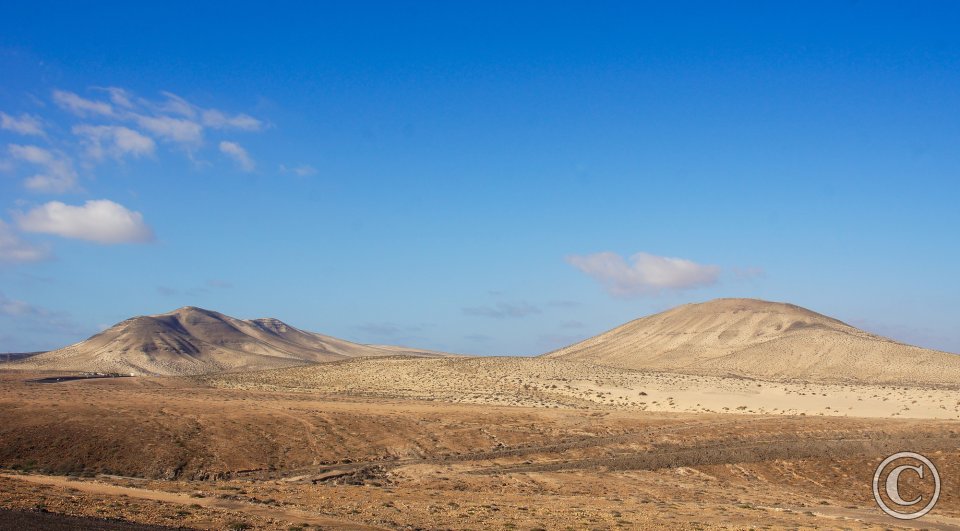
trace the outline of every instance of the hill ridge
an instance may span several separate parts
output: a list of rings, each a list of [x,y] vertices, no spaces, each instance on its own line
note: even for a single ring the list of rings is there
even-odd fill
[[[12,363],[12,367],[26,369],[113,373],[141,375],[187,375],[287,367],[359,357],[396,355],[398,351],[410,355],[436,356],[444,354],[409,348],[365,345],[299,329],[275,318],[239,319],[214,311],[192,306],[185,306],[166,313],[131,317],[81,342]]]

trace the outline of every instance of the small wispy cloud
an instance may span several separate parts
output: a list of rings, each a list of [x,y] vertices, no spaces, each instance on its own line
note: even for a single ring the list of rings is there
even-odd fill
[[[134,107],[133,97],[131,93],[125,89],[117,87],[107,87],[98,89],[107,92],[112,103],[118,107],[130,109]]]
[[[105,102],[86,99],[72,92],[60,90],[55,90],[53,93],[53,100],[59,107],[80,117],[97,116],[114,116],[114,111],[112,105]]]
[[[279,168],[282,173],[291,173],[299,177],[305,177],[314,175],[318,172],[314,167],[304,164],[292,167],[281,164]]]
[[[156,289],[158,294],[169,297],[169,296],[173,296],[177,295],[181,292],[174,288],[167,286],[158,286]]]
[[[263,125],[261,121],[253,117],[246,114],[240,114],[230,115],[215,109],[209,109],[202,112],[201,118],[203,125],[216,129],[233,129],[245,131],[257,131],[261,129]]]
[[[244,148],[237,143],[228,141],[221,141],[219,145],[220,151],[234,160],[243,171],[249,172],[253,171],[255,167],[255,163]]]
[[[0,262],[7,263],[25,263],[41,261],[50,258],[51,254],[50,250],[45,247],[30,244],[22,240],[10,225],[0,219]]]
[[[0,129],[11,131],[18,134],[28,136],[44,136],[43,122],[38,118],[28,114],[22,114],[18,117],[14,117],[0,111]]]
[[[19,300],[10,299],[0,292],[0,314],[10,316],[38,315],[44,313],[41,309],[26,302]]]
[[[49,193],[63,193],[74,189],[76,185],[77,174],[69,157],[34,145],[24,145],[12,144],[8,146],[9,153],[14,159],[26,162],[40,167],[41,171],[27,178],[24,182],[24,186],[33,191]]]
[[[422,344],[425,339],[422,333],[426,325],[418,325],[400,324],[392,322],[367,322],[353,327],[357,330],[358,340],[367,343],[402,345]]]
[[[503,302],[499,302],[494,305],[476,306],[462,308],[462,312],[466,315],[487,317],[496,319],[519,318],[541,313],[541,309],[538,307],[525,302],[513,303]]]
[[[50,310],[25,301],[8,297],[0,291],[0,317],[13,323],[17,330],[21,332],[26,331],[37,333],[45,337],[54,344],[59,343],[64,340],[72,340],[79,336],[90,333],[89,331],[77,325],[68,313]],[[7,351],[19,348],[20,343],[17,337],[13,337],[11,341],[4,340],[3,343]]]
[[[468,334],[462,337],[467,340],[472,342],[483,343],[491,341],[493,339],[490,335],[482,334],[475,333],[473,334]]]
[[[619,255],[611,252],[603,252],[583,256],[575,255],[567,257],[566,261],[579,270],[597,281],[613,296],[622,297],[653,295],[669,290],[683,290],[713,285],[718,281],[720,270],[719,266],[698,264],[690,260],[679,258],[663,257],[641,252],[631,256],[629,262]]]
[[[132,211],[114,202],[105,199],[87,201],[83,206],[74,206],[55,201],[49,202],[24,213],[13,213],[19,228],[26,232],[50,234],[68,238],[90,241],[103,244],[140,243],[151,242],[154,238],[153,230],[143,221],[142,213]]]
[[[201,143],[203,136],[203,127],[199,124],[193,121],[169,116],[149,116],[137,114],[133,116],[139,127],[164,140],[180,143],[197,145]]]
[[[165,91],[161,93],[166,99],[163,103],[150,105],[162,113],[175,114],[197,122],[203,126],[215,129],[229,129],[245,131],[260,131],[263,127],[263,121],[244,113],[230,114],[217,109],[209,108],[205,109],[188,101],[184,98],[171,92]]]
[[[152,104],[145,101],[148,105],[155,107],[159,112],[166,113],[175,114],[192,119],[196,118],[197,114],[197,108],[192,104],[183,98],[169,91],[161,91],[161,94],[167,99],[159,104]]]
[[[86,147],[86,152],[88,156],[96,160],[101,160],[108,156],[119,160],[126,156],[138,157],[153,154],[155,149],[155,142],[150,138],[138,132],[123,126],[91,125],[79,125],[72,128],[72,132],[80,138]]]

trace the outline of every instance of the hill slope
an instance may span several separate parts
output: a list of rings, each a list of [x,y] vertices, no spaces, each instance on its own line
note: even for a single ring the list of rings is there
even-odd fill
[[[960,356],[907,345],[863,331],[837,320],[794,305],[749,299],[718,299],[703,303],[686,305],[633,321],[589,339],[544,355],[548,358],[587,362],[616,367],[657,370],[708,375],[734,375],[766,379],[841,382],[957,385],[960,381]]]
[[[399,351],[411,355],[434,355],[438,353],[391,347],[362,345],[319,334],[303,331],[275,319],[241,320],[216,312],[193,307],[185,307],[166,314],[135,317],[122,322],[82,342],[57,350],[37,355],[10,365],[23,369],[130,373],[140,375],[180,375],[277,368],[358,357],[396,355]]]

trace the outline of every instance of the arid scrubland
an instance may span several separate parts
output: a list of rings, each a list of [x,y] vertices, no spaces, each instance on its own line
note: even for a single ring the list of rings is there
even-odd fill
[[[0,527],[31,529],[101,528],[144,531],[171,529],[739,529],[956,529],[960,525],[960,400],[949,354],[921,351],[922,370],[910,370],[907,362],[865,371],[853,357],[865,345],[882,344],[874,361],[912,349],[793,306],[725,299],[657,315],[638,328],[635,322],[573,347],[540,357],[464,357],[393,347],[359,345],[295,329],[274,320],[241,320],[191,308],[125,323],[76,346],[15,361],[0,373]],[[934,511],[915,522],[895,520],[878,510],[871,491],[874,470],[887,455],[906,450],[923,453],[935,462],[943,480],[942,498]],[[147,371],[174,370],[175,376],[94,376],[69,369],[92,359],[98,368],[135,366]],[[795,343],[814,353],[822,341],[834,341],[823,356],[780,347]],[[827,371],[817,368],[824,355],[836,361]]]

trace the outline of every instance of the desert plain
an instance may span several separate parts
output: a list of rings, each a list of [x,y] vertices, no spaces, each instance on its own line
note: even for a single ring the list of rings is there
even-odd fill
[[[229,370],[199,370],[194,374],[146,374],[163,367],[201,367],[206,343],[217,343],[216,363],[231,359],[231,349],[253,349],[221,333],[220,323],[261,334],[244,324],[190,311],[160,318],[181,336],[164,336],[164,345],[189,343],[187,359],[170,361],[179,351],[151,348],[154,331],[139,339],[109,331],[92,344],[6,365],[0,375],[0,526],[21,529],[880,529],[960,529],[960,387],[953,355],[917,349],[871,336],[803,309],[738,300],[696,306],[627,324],[628,347],[597,341],[536,357],[470,357],[376,347],[376,355],[339,355],[347,346],[298,366],[277,344]],[[899,451],[921,452],[935,463],[943,483],[939,501],[930,513],[916,520],[895,520],[878,509],[871,487],[875,468],[885,457]],[[74,379],[76,358],[139,368],[141,375]],[[873,351],[901,362],[874,370],[853,372]],[[925,483],[904,475],[902,497],[930,496]],[[614,355],[589,359],[585,346]],[[623,339],[626,331],[615,328],[607,337]],[[69,371],[49,366],[67,358]],[[802,344],[817,345],[810,354],[797,349]],[[767,352],[764,360],[746,359],[757,352]]]

